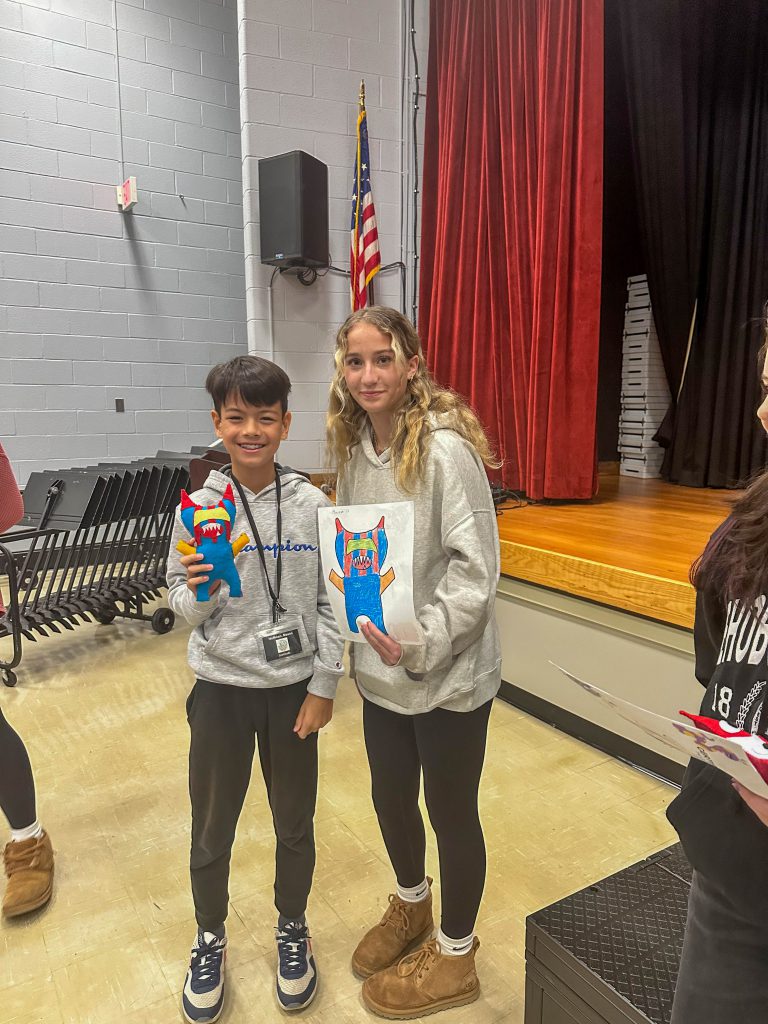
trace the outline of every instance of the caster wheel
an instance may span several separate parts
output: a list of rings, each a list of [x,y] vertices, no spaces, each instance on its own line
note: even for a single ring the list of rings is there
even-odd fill
[[[9,669],[2,670],[3,681],[6,687],[15,687],[17,683],[17,678],[16,674],[13,670]]]
[[[96,621],[101,624],[106,625],[111,624],[114,620],[117,613],[117,608],[106,606],[101,609],[92,613]]]
[[[153,614],[151,620],[151,625],[154,631],[159,634],[163,634],[167,633],[173,628],[175,621],[175,616],[172,610],[168,608],[162,608],[156,610]]]

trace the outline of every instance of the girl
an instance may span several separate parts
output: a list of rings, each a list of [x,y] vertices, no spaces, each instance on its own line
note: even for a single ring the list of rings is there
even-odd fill
[[[484,465],[498,466],[478,420],[454,393],[437,387],[426,368],[419,337],[409,320],[393,308],[373,307],[352,313],[338,331],[327,428],[330,452],[337,468],[339,505],[412,500],[415,506],[414,605],[425,637],[423,646],[404,648],[370,622],[361,627],[367,643],[354,645],[354,675],[364,702],[364,733],[372,780],[372,796],[384,841],[396,875],[397,889],[382,920],[366,934],[353,954],[352,967],[365,980],[362,997],[371,1010],[389,1018],[409,1018],[474,1001],[479,994],[474,928],[485,880],[485,847],[478,811],[478,792],[492,701],[499,688],[501,656],[493,609],[499,572],[499,546],[494,506]],[[423,772],[427,810],[439,843],[442,904],[441,927],[433,941],[431,881],[425,874],[425,830],[417,801]]]
[[[35,791],[29,758],[23,742],[0,711],[0,807],[11,825],[11,838],[4,850],[4,863],[8,882],[2,906],[5,917],[18,916],[42,907],[51,898],[53,879],[53,852],[49,836],[43,830],[36,817]],[[20,520],[24,510],[21,495],[5,452],[0,444],[0,535]],[[5,612],[0,594],[0,619]]]
[[[694,871],[681,964],[673,1007],[672,1024],[705,1021],[709,1024],[764,1024],[768,1010],[768,887],[764,881],[768,855],[768,802],[730,780],[723,772],[692,759],[681,792],[668,809],[668,817],[677,830]],[[768,732],[768,656],[768,473],[758,476],[735,505],[730,516],[714,534],[690,575],[697,592],[694,632],[696,676],[706,689],[700,713],[763,736]],[[768,365],[765,345],[759,358],[765,397],[757,413],[764,428],[768,433]]]

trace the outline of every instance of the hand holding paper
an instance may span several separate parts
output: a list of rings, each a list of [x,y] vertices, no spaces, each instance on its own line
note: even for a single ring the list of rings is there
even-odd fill
[[[569,679],[605,706],[610,707],[615,714],[672,750],[681,752],[705,762],[723,771],[753,795],[762,799],[768,806],[768,786],[750,760],[746,751],[738,742],[726,736],[715,735],[690,723],[669,719],[640,708],[580,679],[561,667],[551,663]]]
[[[390,637],[383,633],[371,622],[361,622],[361,630],[365,638],[373,649],[379,656],[383,663],[391,667],[396,666],[402,657],[403,650],[401,645]]]
[[[732,784],[747,805],[763,824],[768,828],[768,798],[757,795],[737,781],[732,779]]]

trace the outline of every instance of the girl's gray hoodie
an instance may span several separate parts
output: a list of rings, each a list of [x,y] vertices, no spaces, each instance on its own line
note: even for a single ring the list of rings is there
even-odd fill
[[[365,642],[352,644],[355,679],[364,697],[379,705],[403,714],[417,714],[439,707],[464,712],[473,710],[496,695],[500,685],[501,655],[494,609],[500,566],[498,530],[493,502],[485,469],[474,448],[450,428],[435,424],[420,486],[412,496],[397,488],[388,454],[377,456],[367,429],[358,444],[337,490],[338,505],[414,500],[415,524],[413,573],[415,611],[426,637],[424,646],[406,646],[399,666],[389,668]]]
[[[322,577],[317,530],[317,508],[331,503],[321,491],[293,470],[281,470],[282,491],[282,583],[280,601],[288,614],[302,616],[301,635],[306,657],[293,661],[266,661],[263,646],[257,635],[259,625],[271,622],[271,604],[258,551],[239,496],[235,488],[236,517],[231,540],[246,532],[251,542],[235,560],[243,588],[243,598],[232,598],[224,581],[208,602],[198,602],[186,585],[186,571],[180,562],[177,541],[191,539],[177,512],[168,561],[167,577],[170,607],[194,627],[188,645],[188,663],[197,677],[211,682],[252,688],[269,688],[291,684],[312,677],[308,692],[333,699],[342,670],[343,641],[337,630]],[[276,567],[276,491],[273,483],[256,495],[243,487],[265,551],[267,569],[274,587]],[[218,504],[232,479],[227,473],[212,470],[204,486],[190,496],[197,505]]]

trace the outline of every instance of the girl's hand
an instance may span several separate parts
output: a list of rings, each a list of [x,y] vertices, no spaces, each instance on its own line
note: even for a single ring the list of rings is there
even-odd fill
[[[369,621],[361,624],[361,630],[366,640],[386,666],[395,667],[401,660],[403,652],[402,646],[396,641],[379,630],[372,622]]]
[[[762,824],[768,827],[768,798],[761,797],[755,794],[735,780],[732,780],[732,785],[747,805],[758,818]]]
[[[312,694],[307,694],[298,714],[293,730],[302,740],[312,733],[317,732],[331,721],[333,710],[333,700]]]

